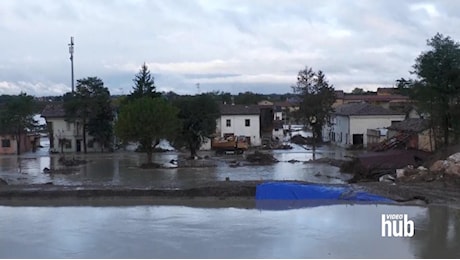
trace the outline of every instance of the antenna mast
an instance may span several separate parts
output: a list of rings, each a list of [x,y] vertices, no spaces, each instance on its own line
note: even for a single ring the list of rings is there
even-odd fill
[[[70,44],[68,44],[69,48],[70,57],[71,65],[71,88],[73,94],[74,92],[74,75],[73,58],[74,48],[73,35],[70,40]]]

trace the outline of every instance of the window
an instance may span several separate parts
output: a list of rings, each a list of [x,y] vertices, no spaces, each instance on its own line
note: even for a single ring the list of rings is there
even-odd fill
[[[10,139],[2,139],[2,147],[5,148],[9,147],[11,146]]]
[[[231,127],[231,120],[229,119],[226,120],[226,125],[227,127]]]
[[[65,139],[64,142],[65,148],[70,149],[72,148],[72,145],[71,140]]]
[[[250,126],[250,119],[245,119],[245,126],[248,127]]]
[[[67,131],[70,131],[71,129],[70,123],[68,122],[66,122],[66,125]]]

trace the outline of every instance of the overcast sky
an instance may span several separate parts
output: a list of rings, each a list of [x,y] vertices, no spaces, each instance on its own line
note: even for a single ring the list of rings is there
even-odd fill
[[[201,92],[218,90],[234,93],[249,91],[263,93],[288,93],[295,82],[297,73],[306,66],[323,71],[334,88],[349,91],[357,86],[371,91],[379,87],[391,87],[398,78],[407,77],[416,57],[427,48],[426,41],[438,32],[450,36],[456,41],[460,41],[460,1],[363,1],[306,1],[269,1],[231,1],[125,0],[121,1],[93,0],[0,0],[0,94],[18,94],[21,90],[33,95],[60,95],[70,90],[70,64],[68,46],[71,36],[75,37],[75,79],[92,76],[100,77],[113,94],[128,94],[132,88],[132,79],[145,61],[154,75],[157,88],[161,91],[174,91],[181,94],[198,92],[197,83]]]

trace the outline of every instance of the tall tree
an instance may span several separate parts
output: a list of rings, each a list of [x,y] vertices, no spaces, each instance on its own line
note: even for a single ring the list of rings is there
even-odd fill
[[[452,131],[457,140],[460,134],[460,126],[458,123],[458,113],[457,109],[460,101],[460,44],[449,37],[446,37],[439,33],[427,41],[430,50],[423,52],[416,58],[413,72],[418,78],[409,80],[403,79],[397,80],[398,86],[405,91],[408,91],[412,98],[418,101],[418,107],[424,112],[429,114],[432,127],[440,132],[435,139],[439,146],[440,140],[445,145],[449,145],[450,131]]]
[[[178,110],[161,98],[156,98],[142,97],[142,98],[131,101],[120,108],[120,112],[115,127],[116,134],[124,141],[128,141],[139,142],[147,154],[147,163],[151,163],[153,150],[156,144],[156,140],[163,138],[171,140],[178,126],[177,117]]]
[[[240,93],[236,96],[234,98],[234,102],[235,104],[252,105],[256,104],[260,101],[262,101],[265,97],[261,94],[254,93],[249,91],[247,91],[243,93]]]
[[[101,152],[104,152],[104,148],[108,147],[112,144],[113,138],[113,109],[112,109],[110,93],[108,88],[100,86],[93,88],[93,95],[91,99],[91,107],[92,113],[89,118],[88,123],[88,133],[93,136],[96,142],[100,144]]]
[[[357,88],[357,87],[353,89],[351,93],[353,94],[357,94],[360,95],[365,93],[364,89],[360,88]]]
[[[35,110],[35,103],[33,97],[22,92],[16,96],[9,96],[5,101],[0,107],[0,132],[11,134],[15,136],[17,146],[16,148],[18,156],[20,153],[20,146],[23,141],[21,138],[26,131],[34,126],[37,122],[33,119],[33,115]]]
[[[82,132],[83,149],[84,153],[87,153],[87,131],[91,135],[95,137],[96,141],[103,147],[109,145],[111,138],[113,116],[110,104],[110,94],[108,89],[104,85],[103,81],[97,77],[88,77],[86,78],[77,80],[77,84],[75,93],[68,92],[64,96],[64,104],[67,120],[72,121],[81,126]]]
[[[179,110],[178,118],[179,118],[181,126],[177,137],[174,146],[186,146],[190,152],[191,158],[195,158],[200,147],[207,139],[211,138],[211,135],[215,133],[216,127],[216,120],[219,116],[219,107],[213,96],[209,94],[201,94],[203,95],[185,97],[175,100],[174,104]]]
[[[335,101],[336,98],[333,86],[329,84],[325,77],[325,74],[320,70],[316,73],[309,67],[307,67],[298,73],[296,86],[293,86],[294,93],[298,94],[301,99],[300,108],[299,112],[297,116],[298,118],[311,127],[314,137],[318,139],[322,139],[322,128],[328,121],[330,114],[334,111],[332,105]]]
[[[134,79],[133,80],[134,84],[133,91],[128,96],[128,100],[138,99],[144,97],[149,97],[153,98],[161,96],[161,93],[157,92],[156,93],[156,88],[154,82],[154,78],[151,74],[150,70],[149,69],[145,62],[141,67],[140,71],[136,74]]]

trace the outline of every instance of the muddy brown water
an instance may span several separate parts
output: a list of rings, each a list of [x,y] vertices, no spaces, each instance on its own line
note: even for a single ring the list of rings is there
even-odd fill
[[[262,210],[255,208],[213,207],[211,202],[205,208],[174,205],[157,206],[77,207],[18,207],[0,206],[0,258],[322,258],[460,258],[460,209],[444,206],[417,207],[384,205],[335,205],[285,210]],[[85,184],[163,187],[191,187],[205,182],[224,180],[228,177],[232,180],[299,180],[320,183],[342,183],[349,177],[340,173],[337,167],[321,164],[288,163],[289,160],[307,161],[313,157],[311,151],[297,146],[292,150],[272,152],[280,163],[264,166],[247,166],[232,168],[228,162],[239,158],[230,156],[215,159],[220,167],[206,168],[163,169],[140,169],[136,167],[144,161],[144,154],[121,152],[110,154],[72,154],[67,156],[88,160],[87,164],[80,166],[71,174],[43,174],[43,168],[59,168],[57,155],[48,155],[46,146],[35,153],[29,153],[19,156],[0,156],[0,177],[10,184],[37,184],[51,182],[56,185],[78,185]],[[410,238],[381,238],[381,214],[408,214],[415,224],[415,235]],[[350,153],[339,148],[325,146],[318,148],[316,158],[327,157],[341,159]],[[161,153],[154,156],[155,162],[167,162],[180,156],[176,153]]]
[[[0,207],[0,258],[414,258],[460,258],[460,250],[458,243],[460,236],[460,210],[446,207],[418,207],[379,205],[334,205],[278,211],[270,210],[231,208],[199,208],[180,206],[78,207]],[[414,236],[410,238],[381,237],[381,214],[407,214],[415,224]]]
[[[122,152],[99,154],[65,154],[67,159],[73,158],[87,160],[87,164],[74,167],[66,168],[67,174],[61,174],[64,167],[59,164],[59,154],[48,155],[47,141],[43,141],[44,147],[35,153],[27,153],[20,156],[0,156],[0,177],[10,184],[40,184],[51,182],[56,185],[84,185],[88,184],[103,185],[116,185],[162,187],[179,187],[183,188],[192,187],[204,182],[225,180],[228,176],[229,180],[298,180],[319,183],[343,183],[352,176],[345,174],[341,174],[338,168],[324,164],[302,163],[312,158],[312,151],[296,146],[291,150],[265,151],[271,154],[281,162],[272,165],[231,167],[231,161],[242,160],[244,156],[223,156],[217,157],[211,152],[199,152],[202,156],[207,155],[211,156],[211,160],[219,167],[166,169],[140,169],[139,166],[145,161],[145,154],[130,152]],[[318,149],[316,153],[316,158],[327,157],[342,159],[348,152],[343,149],[330,146],[325,146]],[[154,153],[154,162],[161,164],[166,164],[172,159],[179,159],[188,155],[174,152]],[[57,174],[43,174],[44,167],[59,171]],[[287,162],[294,159],[300,162],[293,163]]]

